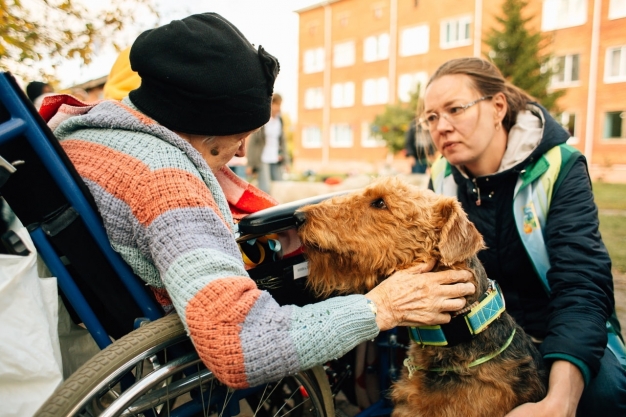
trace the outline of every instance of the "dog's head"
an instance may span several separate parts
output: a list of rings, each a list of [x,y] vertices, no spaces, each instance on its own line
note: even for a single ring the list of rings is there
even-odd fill
[[[366,292],[395,271],[407,268],[415,264],[434,260],[445,267],[455,268],[476,254],[484,245],[482,237],[470,221],[455,198],[440,196],[394,177],[388,177],[378,180],[363,189],[316,204],[303,207],[299,211],[305,214],[305,223],[297,230],[309,262],[309,284],[316,293],[326,296],[336,292],[341,293]]]

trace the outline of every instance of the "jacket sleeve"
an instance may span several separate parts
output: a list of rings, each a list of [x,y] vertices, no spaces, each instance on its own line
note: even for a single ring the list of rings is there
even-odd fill
[[[614,309],[613,287],[610,258],[600,235],[599,228],[598,210],[594,201],[589,177],[584,157],[580,156],[567,175],[552,199],[544,233],[551,265],[547,278],[551,289],[550,312],[548,319],[548,333],[541,347],[545,359],[564,359],[578,366],[583,374],[586,383],[598,372],[607,342],[606,322]]]

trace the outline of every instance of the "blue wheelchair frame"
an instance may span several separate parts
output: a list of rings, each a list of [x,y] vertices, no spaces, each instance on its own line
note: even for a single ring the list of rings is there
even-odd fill
[[[139,281],[130,268],[123,260],[119,254],[112,249],[100,218],[88,202],[64,163],[55,150],[36,119],[39,115],[33,114],[34,110],[9,73],[1,73],[0,78],[0,100],[10,115],[10,119],[0,124],[0,144],[25,138],[41,160],[48,172],[83,222],[105,256],[147,318],[153,321],[163,316],[162,310],[146,293],[143,283]],[[29,231],[37,250],[53,275],[57,277],[59,286],[101,349],[111,344],[111,340],[63,263],[59,258],[45,233],[39,225],[33,225]],[[4,163],[11,164],[11,160]]]
[[[46,170],[71,206],[75,210],[91,236],[138,306],[146,319],[153,321],[163,317],[163,310],[147,295],[144,283],[136,277],[131,269],[116,251],[112,249],[100,217],[83,193],[69,169],[51,142],[56,140],[32,105],[21,90],[10,73],[0,73],[0,103],[8,112],[10,117],[6,120],[0,121],[0,146],[14,141],[27,140]],[[39,254],[52,273],[58,280],[59,287],[100,348],[104,349],[112,343],[111,339],[64,263],[59,256],[50,240],[49,236],[39,223],[26,225]],[[379,351],[379,385],[383,394],[390,388],[391,382],[397,378],[398,371],[395,365],[398,348],[404,348],[396,343],[396,330],[381,333],[377,340]],[[391,415],[392,407],[390,400],[382,395],[380,400],[357,415],[360,417]],[[20,161],[7,161],[0,154],[0,179],[4,170],[9,174],[19,169]],[[244,397],[256,387],[236,392],[238,396]],[[197,409],[198,404],[190,404],[192,411]]]

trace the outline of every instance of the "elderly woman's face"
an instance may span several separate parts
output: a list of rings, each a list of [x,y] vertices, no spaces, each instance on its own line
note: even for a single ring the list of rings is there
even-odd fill
[[[194,135],[178,133],[181,137],[189,142],[202,156],[213,172],[217,172],[223,167],[235,156],[241,157],[245,156],[245,143],[248,136],[257,130],[255,130],[238,134],[226,136],[216,136],[209,139],[205,136]]]
[[[429,129],[435,146],[452,165],[463,165],[470,169],[481,166],[486,158],[490,158],[490,154],[495,138],[503,134],[503,129],[496,128],[501,118],[498,104],[501,100],[500,93],[495,100],[490,96],[484,97],[473,87],[468,76],[464,75],[446,75],[432,82],[425,92],[424,105],[425,111],[423,116],[435,121],[429,124]]]

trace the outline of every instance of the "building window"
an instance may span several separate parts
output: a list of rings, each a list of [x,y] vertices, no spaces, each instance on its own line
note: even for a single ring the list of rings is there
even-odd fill
[[[442,21],[441,26],[441,47],[445,49],[454,47],[465,46],[471,44],[470,28],[471,18],[470,16],[459,17],[459,18]]]
[[[405,102],[409,102],[412,94],[416,92],[419,87],[420,96],[423,97],[426,85],[428,81],[428,74],[425,72],[416,72],[418,73],[401,74],[398,80],[398,97],[400,101]]]
[[[555,57],[553,61],[553,67],[554,73],[552,77],[551,84],[552,87],[563,87],[578,83],[580,80],[580,54],[573,54],[571,55],[567,55]]]
[[[319,72],[324,70],[324,62],[325,58],[324,49],[321,47],[317,48],[311,49],[304,51],[304,73],[312,73]]]
[[[605,65],[605,82],[611,83],[614,82],[621,82],[626,81],[626,46],[608,48],[607,51]]]
[[[371,62],[380,60],[387,59],[389,55],[389,35],[385,33],[375,36],[371,36],[366,38],[364,42],[364,62]]]
[[[546,31],[582,25],[587,21],[587,0],[544,0],[543,4],[542,19],[542,30]]]
[[[609,19],[616,19],[626,17],[626,0],[610,0],[609,9]]]
[[[429,26],[426,24],[408,28],[402,30],[400,38],[400,56],[409,56],[427,53],[429,49]]]
[[[317,126],[307,126],[302,129],[302,144],[303,148],[321,148],[322,144],[322,140],[321,129]]]
[[[364,81],[363,86],[363,97],[362,101],[364,105],[386,104],[388,101],[388,79],[385,77],[374,79],[368,79]]]
[[[305,90],[304,101],[304,109],[318,109],[323,107],[324,102],[323,91],[321,87],[316,87],[314,88],[309,88]]]
[[[344,83],[337,83],[332,85],[331,94],[331,105],[333,108],[350,107],[354,105],[354,96],[355,90],[353,82],[346,82]]]
[[[355,61],[355,43],[352,41],[349,42],[339,43],[334,46],[333,63],[334,67],[345,67],[349,66],[354,65]]]
[[[337,124],[331,124],[330,141],[330,146],[336,148],[351,148],[353,145],[353,134],[351,125],[346,123],[341,123]]]
[[[386,146],[386,142],[379,137],[372,134],[369,122],[362,122],[361,127],[361,146],[365,148],[384,147]]]
[[[563,113],[557,114],[555,118],[570,135],[570,137],[567,142],[567,143],[571,145],[577,144],[579,141],[577,123],[577,118],[575,113],[569,112],[561,112]]]
[[[604,132],[603,138],[607,139],[626,139],[626,111],[614,111],[605,113]]]

